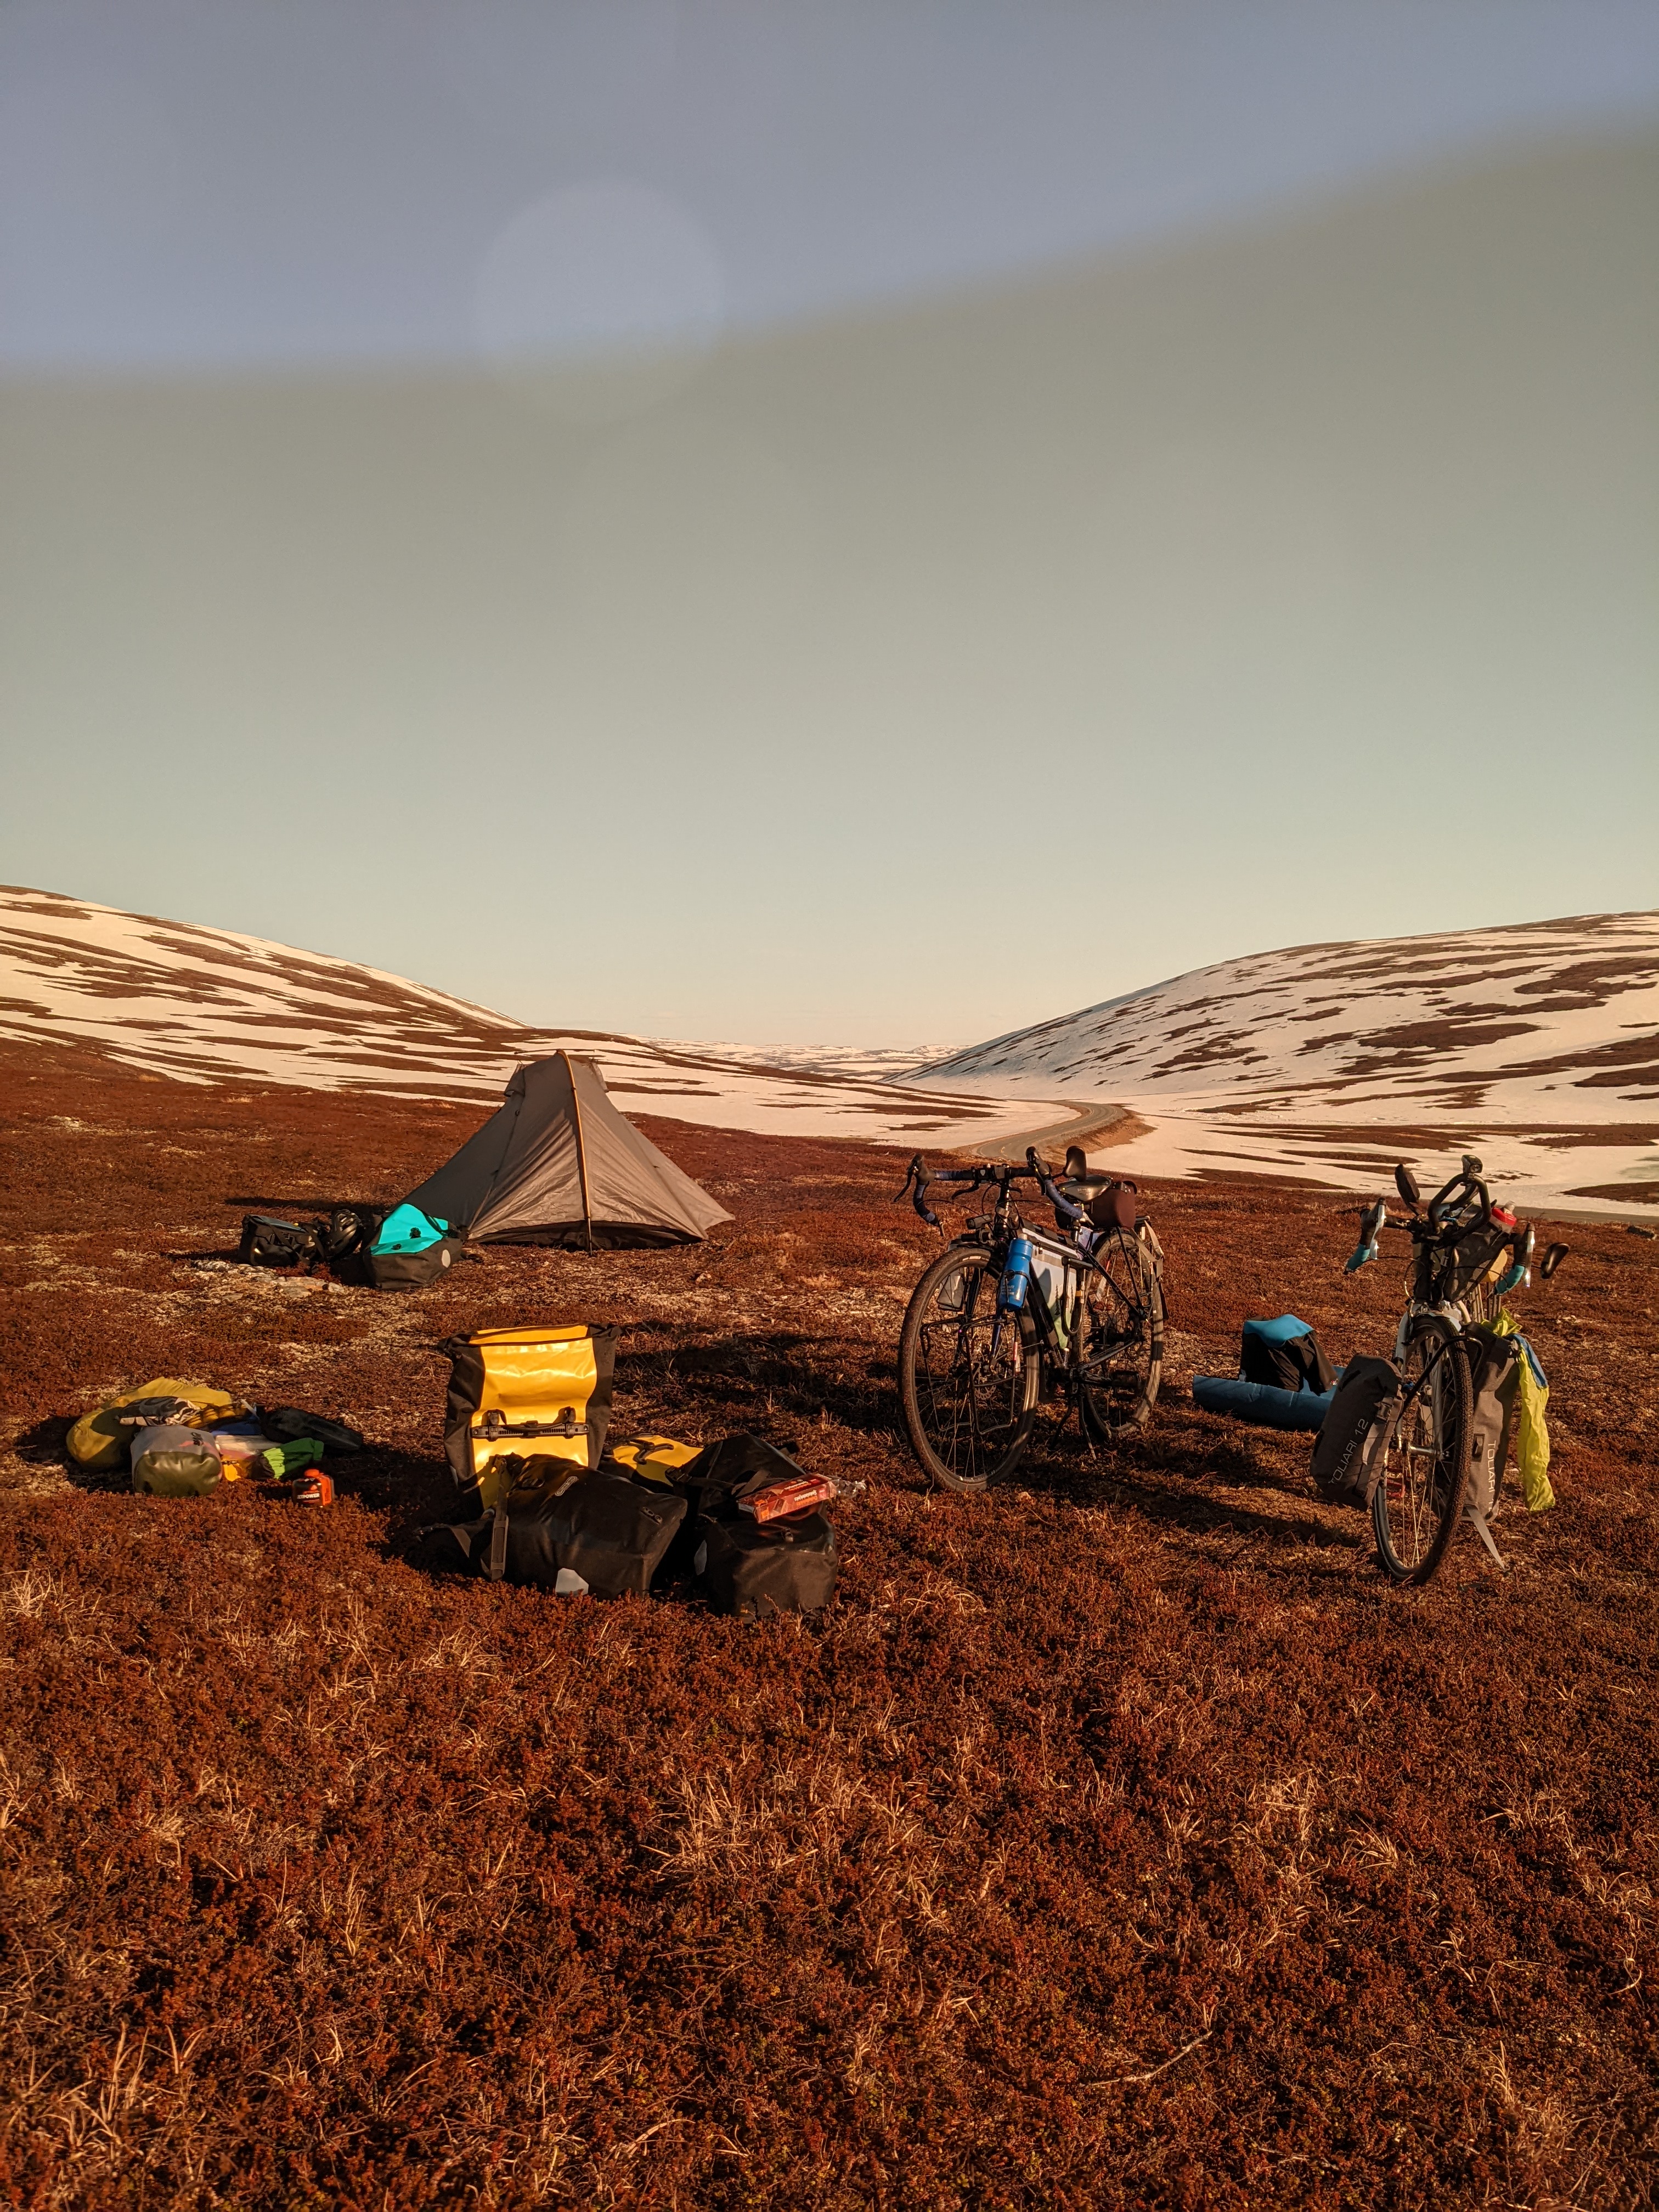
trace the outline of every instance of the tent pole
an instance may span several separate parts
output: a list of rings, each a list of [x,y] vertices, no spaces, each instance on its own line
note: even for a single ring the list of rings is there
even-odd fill
[[[564,1061],[570,1086],[586,1244],[586,1248],[591,1254],[594,1249],[581,1115],[573,1066],[568,1053],[561,1048],[559,1057]]]

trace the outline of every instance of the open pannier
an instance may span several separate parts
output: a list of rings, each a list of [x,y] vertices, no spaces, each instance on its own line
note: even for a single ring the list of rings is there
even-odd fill
[[[502,1501],[502,1478],[496,1463],[545,1456],[591,1470],[599,1465],[610,1419],[617,1330],[578,1323],[543,1328],[519,1327],[477,1331],[440,1346],[452,1361],[446,1425],[446,1453],[458,1484],[487,1510]]]

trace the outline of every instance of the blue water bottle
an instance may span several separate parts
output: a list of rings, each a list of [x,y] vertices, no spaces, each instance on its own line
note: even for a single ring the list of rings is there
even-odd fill
[[[1006,1262],[999,1288],[998,1310],[1002,1312],[1018,1311],[1024,1308],[1029,1286],[1032,1248],[1030,1240],[1022,1236],[1015,1237],[1010,1243]]]

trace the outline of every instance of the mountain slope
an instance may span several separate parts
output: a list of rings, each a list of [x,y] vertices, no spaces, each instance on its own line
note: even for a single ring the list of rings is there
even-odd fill
[[[902,1080],[1109,1099],[1131,1107],[1153,1130],[1113,1157],[1162,1173],[1248,1168],[1371,1184],[1402,1152],[1433,1164],[1478,1149],[1500,1183],[1527,1205],[1569,1199],[1659,1212],[1659,913],[1598,915],[1412,938],[1297,947],[1219,963],[910,1069]]]
[[[37,1052],[87,1050],[145,1073],[191,1082],[239,1080],[429,1097],[494,1100],[516,1064],[564,1048],[596,1057],[623,1110],[767,1133],[967,1145],[1007,1133],[1030,1119],[1030,1104],[878,1081],[885,1055],[826,1054],[826,1064],[770,1065],[751,1050],[660,1045],[626,1036],[586,1031],[541,1031],[404,979],[336,958],[211,928],[142,916],[37,890],[0,886],[0,1038]]]

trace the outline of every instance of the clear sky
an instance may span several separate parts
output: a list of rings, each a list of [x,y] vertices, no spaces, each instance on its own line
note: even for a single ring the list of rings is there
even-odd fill
[[[834,6],[453,4],[10,4],[0,12],[0,702],[11,767],[0,867],[15,879],[365,957],[532,1018],[762,1041],[968,1040],[1262,945],[1654,903],[1659,390],[1654,371],[1659,8],[1540,0]],[[1475,835],[1409,834],[1436,807]]]

